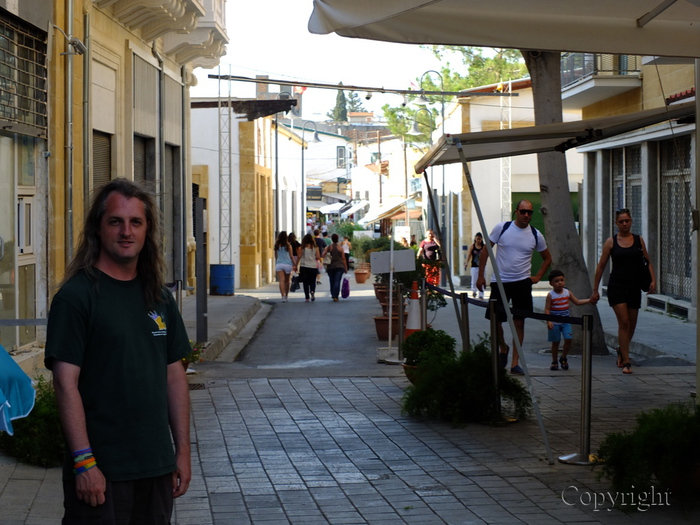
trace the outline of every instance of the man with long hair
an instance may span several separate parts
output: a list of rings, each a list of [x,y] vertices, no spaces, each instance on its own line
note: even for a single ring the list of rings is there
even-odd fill
[[[52,302],[47,329],[46,366],[52,370],[61,421],[69,453],[64,466],[64,524],[85,523],[170,523],[174,499],[187,491],[191,477],[189,427],[189,389],[181,360],[191,349],[182,319],[172,296],[165,287],[159,213],[154,195],[136,183],[125,179],[114,179],[99,189],[88,212],[77,251],[67,270],[65,278]]]

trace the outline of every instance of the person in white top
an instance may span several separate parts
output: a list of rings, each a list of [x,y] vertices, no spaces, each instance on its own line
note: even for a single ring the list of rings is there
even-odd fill
[[[516,206],[514,221],[502,222],[496,225],[489,235],[491,246],[498,245],[496,252],[496,262],[504,288],[507,303],[512,302],[512,309],[533,311],[532,285],[540,281],[551,264],[552,258],[542,234],[530,224],[534,212],[532,202],[522,199]],[[506,367],[507,363],[509,348],[505,342],[502,324],[506,319],[503,301],[493,275],[490,298],[496,299],[499,310],[497,315],[498,339],[501,366]],[[481,290],[485,284],[484,272],[488,258],[488,252],[484,250],[480,257],[477,288]],[[514,314],[513,319],[518,340],[521,346],[524,339],[524,318]],[[519,364],[519,357],[514,343],[510,373],[515,374],[524,374]],[[534,251],[540,252],[542,262],[536,274],[531,277],[531,259]],[[491,317],[487,308],[486,317]]]
[[[345,255],[346,263],[346,265],[349,269],[349,265],[350,251],[352,249],[352,245],[348,237],[349,236],[344,236],[342,242],[340,243],[342,248]]]

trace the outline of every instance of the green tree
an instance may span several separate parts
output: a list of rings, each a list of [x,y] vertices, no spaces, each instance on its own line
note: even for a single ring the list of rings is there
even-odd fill
[[[365,108],[358,93],[354,91],[350,91],[347,98],[347,108],[348,112],[366,112]]]
[[[343,90],[339,88],[336,99],[336,104],[332,111],[331,110],[326,116],[334,122],[347,122],[347,101]],[[342,86],[342,82],[338,85]]]
[[[457,91],[519,78],[527,77],[527,68],[520,51],[511,49],[492,49],[467,46],[421,46],[430,51],[446,65],[438,72],[440,76],[430,72],[423,73],[422,77],[416,77],[417,91]],[[439,106],[441,99],[440,95],[425,96],[433,107],[427,111],[412,108],[408,105],[400,107],[383,106],[384,115],[393,134],[403,136],[411,129],[415,120],[419,131],[425,131],[420,135],[409,135],[405,137],[409,144],[425,144],[430,142],[431,131],[441,122],[439,112],[435,107]],[[456,56],[460,63],[459,67],[453,68],[449,59]],[[415,100],[419,95],[418,93],[409,100]]]

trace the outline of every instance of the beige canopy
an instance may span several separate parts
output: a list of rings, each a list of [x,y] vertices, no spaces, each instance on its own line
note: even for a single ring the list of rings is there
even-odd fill
[[[588,0],[580,2],[555,0],[314,0],[314,10],[308,25],[310,32],[322,34],[334,32],[342,36],[402,43],[468,45],[487,47],[680,57],[697,57],[700,53],[700,0]]]
[[[695,115],[695,102],[686,103],[615,116],[529,127],[448,135],[441,137],[418,162],[415,167],[416,173],[421,173],[431,166],[460,162],[460,157],[457,145],[461,146],[466,161],[473,161],[551,151],[561,151],[611,137],[668,120],[687,119]]]

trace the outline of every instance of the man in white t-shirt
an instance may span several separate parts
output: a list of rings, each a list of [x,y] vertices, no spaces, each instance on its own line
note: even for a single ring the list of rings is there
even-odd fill
[[[492,246],[498,244],[495,257],[506,296],[506,301],[516,310],[533,311],[532,292],[532,285],[540,281],[551,264],[552,258],[543,235],[530,224],[534,212],[532,202],[522,199],[516,206],[514,221],[502,222],[496,225],[488,236]],[[499,361],[506,368],[509,349],[504,339],[502,323],[507,320],[503,306],[503,301],[493,275],[491,285],[491,298],[497,299],[497,308],[502,309],[497,313],[498,327],[498,342],[500,350]],[[484,272],[488,254],[485,250],[480,257],[477,288],[482,291],[485,284]],[[515,328],[521,347],[524,339],[524,317],[513,315]],[[524,374],[519,364],[519,358],[515,344],[513,342],[513,353],[510,370],[512,374]],[[540,252],[542,262],[536,274],[531,277],[531,259],[534,251]],[[485,316],[489,318],[488,308]]]

